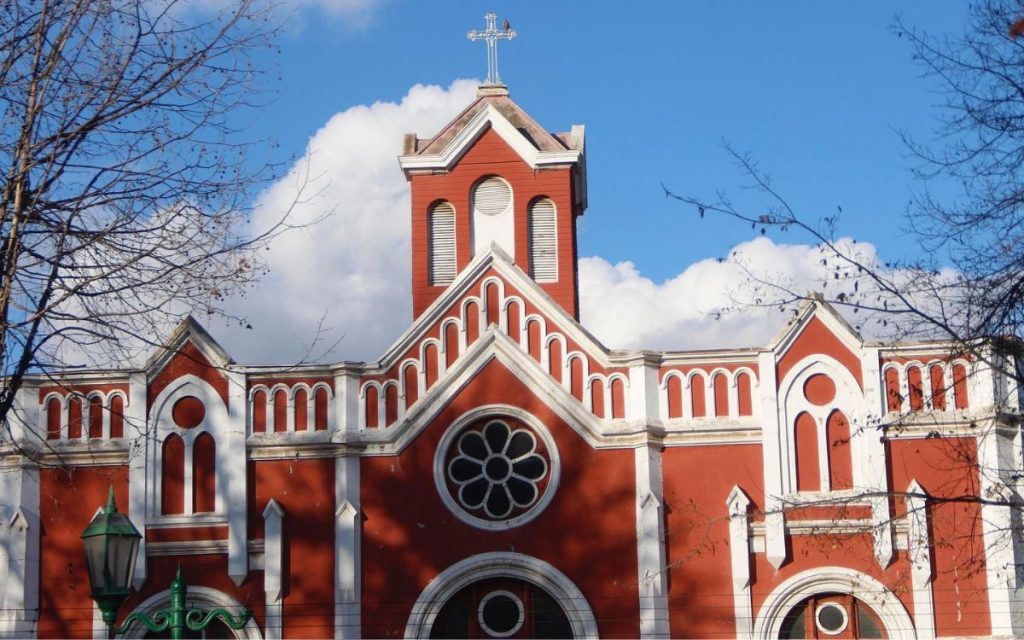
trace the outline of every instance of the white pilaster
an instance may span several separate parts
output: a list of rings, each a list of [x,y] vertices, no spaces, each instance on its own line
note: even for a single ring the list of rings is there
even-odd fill
[[[4,522],[0,523],[5,531],[6,557],[4,596],[4,606],[0,614],[0,637],[17,638],[34,636],[39,604],[39,553],[41,528],[39,518],[39,473],[37,468],[23,467],[17,470],[2,474],[0,481],[4,496],[10,501],[10,508],[4,510]]]
[[[1013,519],[1010,505],[1013,491],[1001,479],[1001,439],[994,424],[989,424],[982,435],[978,437],[978,450],[980,473],[980,494],[983,499],[981,508],[991,626],[991,635],[1024,636],[1024,621],[1021,610],[1021,589],[1017,586],[1016,565],[1013,541]]]
[[[738,639],[751,638],[753,634],[753,616],[751,596],[750,565],[750,547],[749,516],[748,512],[750,500],[739,486],[735,486],[729,495],[726,502],[730,519],[730,551],[734,604],[734,612],[736,624],[736,635]]]
[[[648,444],[635,448],[636,490],[636,512],[640,629],[641,638],[670,638],[667,586],[668,571],[664,538],[662,452],[659,446]]]
[[[247,396],[245,375],[238,372],[225,372],[228,382],[228,425],[218,433],[227,434],[226,443],[218,443],[217,453],[218,483],[218,492],[227,499],[226,511],[228,522],[228,574],[236,585],[240,585],[248,575],[247,499],[246,446],[249,405]]]
[[[873,548],[876,559],[881,567],[887,567],[892,561],[894,555],[893,544],[893,517],[886,497],[892,489],[888,485],[885,455],[885,446],[877,426],[887,411],[887,401],[880,363],[880,349],[873,347],[866,347],[862,350],[861,361],[864,388],[863,409],[857,423],[851,424],[851,451],[855,486],[875,496],[871,501],[873,532]]]
[[[759,394],[761,411],[760,415],[764,416],[763,425],[762,449],[765,480],[765,532],[766,556],[772,567],[779,568],[785,561],[787,556],[785,522],[781,497],[789,488],[783,481],[790,467],[789,450],[783,429],[788,428],[783,422],[777,396],[777,385],[775,356],[773,352],[766,351],[758,354]]]
[[[360,544],[361,540],[360,513],[360,458],[356,456],[342,456],[335,459],[336,471],[335,554],[335,639],[340,640],[360,639],[361,634],[361,557]]]
[[[929,640],[935,637],[934,602],[931,582],[933,577],[930,549],[931,543],[927,523],[927,493],[915,479],[908,487],[906,500],[908,527],[908,553],[910,561],[914,608],[914,621],[918,639]]]
[[[329,429],[334,428],[333,438],[338,441],[346,441],[359,431],[359,416],[360,406],[358,377],[350,372],[345,372],[336,376],[334,380],[334,409],[335,423],[327,425]],[[417,388],[421,398],[424,394],[423,373],[419,372],[420,380]]]
[[[139,590],[145,581],[147,571],[145,534],[147,517],[156,513],[155,496],[152,485],[147,481],[147,461],[151,458],[155,461],[156,442],[155,437],[155,425],[149,425],[147,421],[147,387],[146,374],[141,372],[131,373],[129,380],[129,394],[124,406],[124,435],[128,443],[129,486],[128,491],[128,515],[136,529],[143,534],[139,544],[138,557],[133,578],[133,586]]]
[[[271,499],[262,513],[265,523],[264,568],[264,582],[266,613],[264,636],[267,640],[280,640],[283,636],[283,604],[282,600],[283,588],[283,520],[284,512],[277,502]]]
[[[626,409],[625,418],[630,419],[646,419],[660,417],[659,404],[658,368],[646,359],[640,363],[630,367],[629,372],[628,396],[626,400]]]

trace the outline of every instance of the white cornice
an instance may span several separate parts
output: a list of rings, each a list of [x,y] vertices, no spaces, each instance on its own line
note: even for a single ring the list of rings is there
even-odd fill
[[[539,168],[545,166],[573,164],[580,160],[582,149],[555,151],[543,151],[538,149],[524,136],[517,130],[515,126],[492,105],[487,104],[461,129],[439,154],[399,156],[399,162],[403,171],[422,171],[444,169],[450,169],[466,152],[479,137],[490,127],[532,168]]]

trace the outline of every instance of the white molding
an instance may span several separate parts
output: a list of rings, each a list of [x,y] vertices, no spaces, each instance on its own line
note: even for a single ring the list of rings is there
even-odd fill
[[[733,605],[736,627],[736,637],[740,639],[752,638],[753,613],[751,595],[751,538],[749,526],[749,512],[750,500],[743,490],[737,485],[731,491],[726,501],[730,522],[730,539],[729,543],[733,591]]]
[[[636,502],[635,506],[636,522],[640,625],[640,638],[670,638],[668,595],[668,570],[663,507],[663,486],[662,453],[660,446],[649,444],[635,448]]]
[[[914,609],[914,619],[918,638],[925,639],[935,638],[934,598],[932,587],[931,541],[928,528],[927,505],[926,492],[916,480],[912,480],[907,489],[906,503],[908,527],[908,554],[911,567],[911,575]]]
[[[826,566],[807,570],[796,574],[779,585],[767,596],[758,613],[753,630],[753,637],[765,640],[778,638],[785,615],[795,606],[813,594],[832,592],[851,595],[870,607],[879,617],[889,638],[893,640],[914,639],[916,635],[913,621],[896,595],[883,584],[871,576],[843,567]]]
[[[477,407],[461,415],[451,423],[440,440],[435,451],[433,471],[435,486],[442,501],[452,514],[463,522],[475,528],[493,531],[505,531],[530,522],[544,511],[553,498],[558,489],[561,466],[559,454],[555,441],[545,425],[530,413],[520,408],[502,404],[492,404]],[[544,492],[531,507],[521,514],[506,520],[487,520],[468,513],[453,497],[447,487],[445,458],[447,453],[462,429],[476,421],[489,418],[500,421],[502,417],[512,417],[528,425],[542,440],[547,450],[549,460],[548,479]]]
[[[500,577],[518,579],[528,582],[542,589],[555,599],[569,620],[574,638],[586,639],[599,637],[598,627],[590,606],[577,586],[564,574],[547,562],[522,554],[511,552],[488,552],[467,558],[451,566],[439,574],[426,586],[413,606],[404,634],[406,639],[429,638],[431,628],[437,615],[448,600],[466,586],[485,579]]]
[[[403,171],[449,169],[464,155],[478,138],[489,128],[493,129],[513,150],[526,163],[533,169],[546,166],[577,163],[582,155],[582,149],[554,151],[543,151],[538,149],[503,115],[492,105],[488,104],[477,112],[440,153],[427,155],[409,155],[399,156],[399,163]]]
[[[361,636],[361,547],[360,498],[360,458],[356,456],[341,456],[335,459],[335,519],[334,626],[336,640],[358,640]]]
[[[31,637],[35,635],[39,610],[40,570],[40,546],[41,526],[39,512],[40,505],[39,470],[33,466],[25,466],[16,470],[4,472],[0,477],[0,494],[12,502],[0,509],[0,535],[5,546],[3,557],[4,563],[3,608],[0,612],[0,637],[11,638]]]
[[[264,584],[266,612],[264,630],[266,640],[280,640],[283,636],[283,596],[284,580],[283,569],[284,559],[283,526],[284,511],[275,500],[270,499],[262,513],[265,531],[264,542]]]
[[[130,375],[128,400],[125,404],[124,434],[129,443],[128,469],[129,491],[128,515],[133,524],[142,535],[139,545],[138,554],[141,558],[147,557],[145,534],[148,517],[156,515],[152,510],[155,506],[155,497],[147,469],[147,462],[155,455],[154,450],[158,445],[155,439],[155,430],[150,428],[147,418],[147,383],[145,373],[135,372]],[[132,580],[135,589],[141,588],[147,577],[146,562],[137,562]]]
[[[246,454],[247,426],[249,422],[249,403],[247,399],[245,375],[234,370],[225,373],[228,384],[228,402],[226,415],[218,411],[214,420],[226,420],[226,424],[216,424],[214,434],[217,450],[217,510],[226,512],[228,520],[228,573],[235,585],[241,585],[248,575],[247,483]]]

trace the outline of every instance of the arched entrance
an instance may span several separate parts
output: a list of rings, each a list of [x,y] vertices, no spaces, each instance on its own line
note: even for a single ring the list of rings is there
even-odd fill
[[[916,639],[914,623],[902,603],[885,585],[868,575],[842,567],[823,567],[805,571],[793,576],[775,588],[762,605],[755,620],[753,636],[764,640],[791,637],[832,638],[856,637],[858,633],[893,639]]]
[[[427,585],[414,605],[405,632],[405,638],[456,637],[512,638],[521,637],[553,637],[598,638],[597,625],[589,605],[575,584],[550,564],[523,554],[493,551],[468,558],[446,569]]]

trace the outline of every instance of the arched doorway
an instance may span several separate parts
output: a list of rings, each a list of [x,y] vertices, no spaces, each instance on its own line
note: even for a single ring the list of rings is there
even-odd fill
[[[490,552],[464,559],[437,575],[423,590],[412,609],[405,632],[405,638],[458,637],[510,638],[523,637],[553,637],[598,638],[598,630],[593,613],[582,593],[570,579],[547,562],[521,554],[509,552]]]
[[[779,637],[786,639],[801,639],[805,638],[824,639],[834,638],[839,639],[852,638],[881,639],[887,637],[884,626],[876,613],[862,601],[848,594],[835,593],[810,596],[792,607],[783,620]]]

